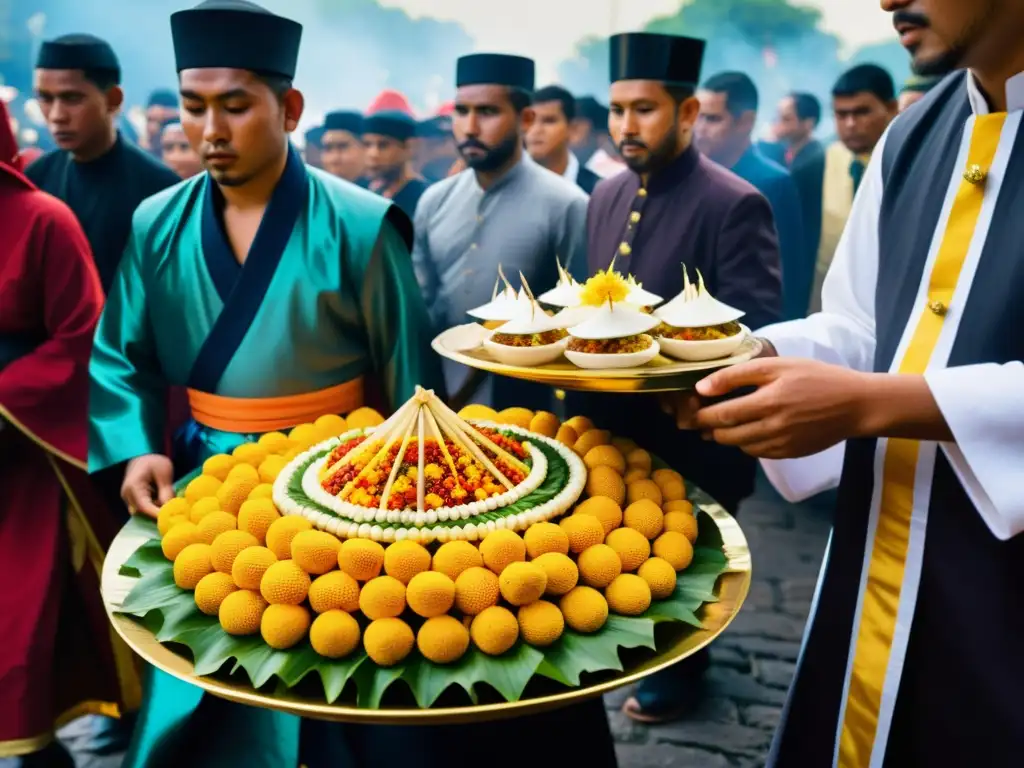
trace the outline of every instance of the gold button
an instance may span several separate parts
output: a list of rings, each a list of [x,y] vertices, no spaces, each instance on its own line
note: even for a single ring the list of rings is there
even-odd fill
[[[971,164],[965,171],[963,175],[964,180],[973,185],[979,185],[985,181],[987,174],[985,170],[978,164]]]
[[[948,311],[948,306],[944,303],[938,300],[929,302],[928,309],[934,314],[940,317],[944,317]]]
[[[476,243],[473,243],[470,245],[470,249],[473,250],[477,249],[477,245]]]
[[[641,216],[640,212],[635,211],[630,214],[629,219],[631,223],[636,224],[641,220]]]
[[[629,256],[632,251],[631,246],[625,242],[621,242],[618,250],[621,255],[625,256]]]
[[[555,389],[554,393],[557,400],[561,401],[565,401],[566,394],[564,390],[560,389]]]
[[[638,191],[637,195],[642,198],[647,196],[647,190],[644,188],[640,188]]]

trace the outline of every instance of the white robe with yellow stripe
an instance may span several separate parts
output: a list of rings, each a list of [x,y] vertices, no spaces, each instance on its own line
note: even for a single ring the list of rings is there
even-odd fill
[[[783,495],[794,501],[840,484],[840,502],[795,681],[770,764],[782,768],[837,765],[844,768],[1019,765],[1024,758],[1024,710],[1018,700],[1024,685],[1024,592],[1024,482],[1024,207],[1024,72],[1007,83],[1009,113],[991,114],[972,78],[960,72],[930,94],[923,107],[894,124],[875,151],[824,287],[824,312],[762,331],[782,355],[808,357],[858,370],[924,376],[954,436],[952,444],[887,439],[853,441],[805,459],[765,463],[766,472]]]

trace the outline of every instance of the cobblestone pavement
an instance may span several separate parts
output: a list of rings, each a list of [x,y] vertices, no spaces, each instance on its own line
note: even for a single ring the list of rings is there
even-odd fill
[[[707,696],[698,714],[685,721],[650,727],[636,724],[620,713],[621,704],[633,693],[629,688],[605,697],[609,718],[616,741],[620,768],[751,768],[763,766],[792,675],[831,523],[832,497],[824,497],[796,506],[783,501],[762,476],[757,492],[741,506],[738,517],[752,550],[753,582],[744,607],[725,633],[711,647],[712,664],[707,677]]]

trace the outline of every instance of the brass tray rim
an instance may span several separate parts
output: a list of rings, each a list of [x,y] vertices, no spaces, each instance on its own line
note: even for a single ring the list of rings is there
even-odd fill
[[[728,586],[732,607],[714,629],[695,630],[678,646],[657,654],[652,661],[631,672],[625,671],[609,679],[590,685],[517,701],[442,708],[389,708],[371,709],[315,701],[305,698],[260,693],[248,685],[226,682],[215,677],[195,675],[192,661],[161,643],[139,622],[116,611],[136,580],[119,573],[121,567],[142,543],[150,539],[150,534],[130,519],[113,540],[103,566],[101,588],[105,609],[115,631],[134,652],[157,669],[220,698],[241,704],[280,711],[298,716],[329,721],[365,724],[449,724],[509,718],[542,712],[582,702],[636,682],[692,655],[708,645],[724,631],[738,614],[749,592],[752,572],[749,546],[736,520],[717,503],[697,504],[713,521],[721,534],[727,561],[726,569],[716,582],[714,593],[720,598]],[[697,615],[721,610],[722,602],[704,603]]]
[[[532,367],[510,365],[493,360],[479,358],[445,346],[445,340],[461,329],[477,324],[467,323],[450,328],[437,335],[431,342],[432,349],[445,359],[482,371],[552,386],[587,391],[634,393],[639,392],[665,392],[691,388],[702,375],[718,369],[743,363],[755,358],[763,351],[763,342],[750,332],[739,351],[729,357],[699,362],[678,361],[664,355],[658,356],[671,362],[664,365],[638,367],[634,368],[589,370],[580,368],[552,368],[547,365]]]

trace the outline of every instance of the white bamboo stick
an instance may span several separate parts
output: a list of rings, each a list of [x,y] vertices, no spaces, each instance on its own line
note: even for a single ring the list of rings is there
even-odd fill
[[[477,441],[506,461],[512,466],[525,474],[529,474],[530,468],[517,458],[498,446],[471,425],[465,422],[441,400],[437,397],[436,401],[441,413],[446,414],[449,419],[454,419],[458,422],[465,423]]]
[[[418,412],[418,463],[417,486],[417,511],[424,511],[425,507],[425,481],[424,477],[425,455],[425,444],[426,438],[424,426],[424,412],[428,407],[425,405],[421,405]]]
[[[405,432],[401,446],[393,464],[385,487],[382,493],[379,505],[379,510],[386,510],[388,498],[397,473],[402,463],[402,461],[416,423],[416,419],[414,418],[409,420],[409,424]],[[418,412],[422,408],[417,408]]]
[[[509,490],[514,487],[510,480],[501,473],[473,441],[461,428],[457,421],[453,421],[446,413],[440,412],[435,415],[441,423],[473,456],[477,460]]]

